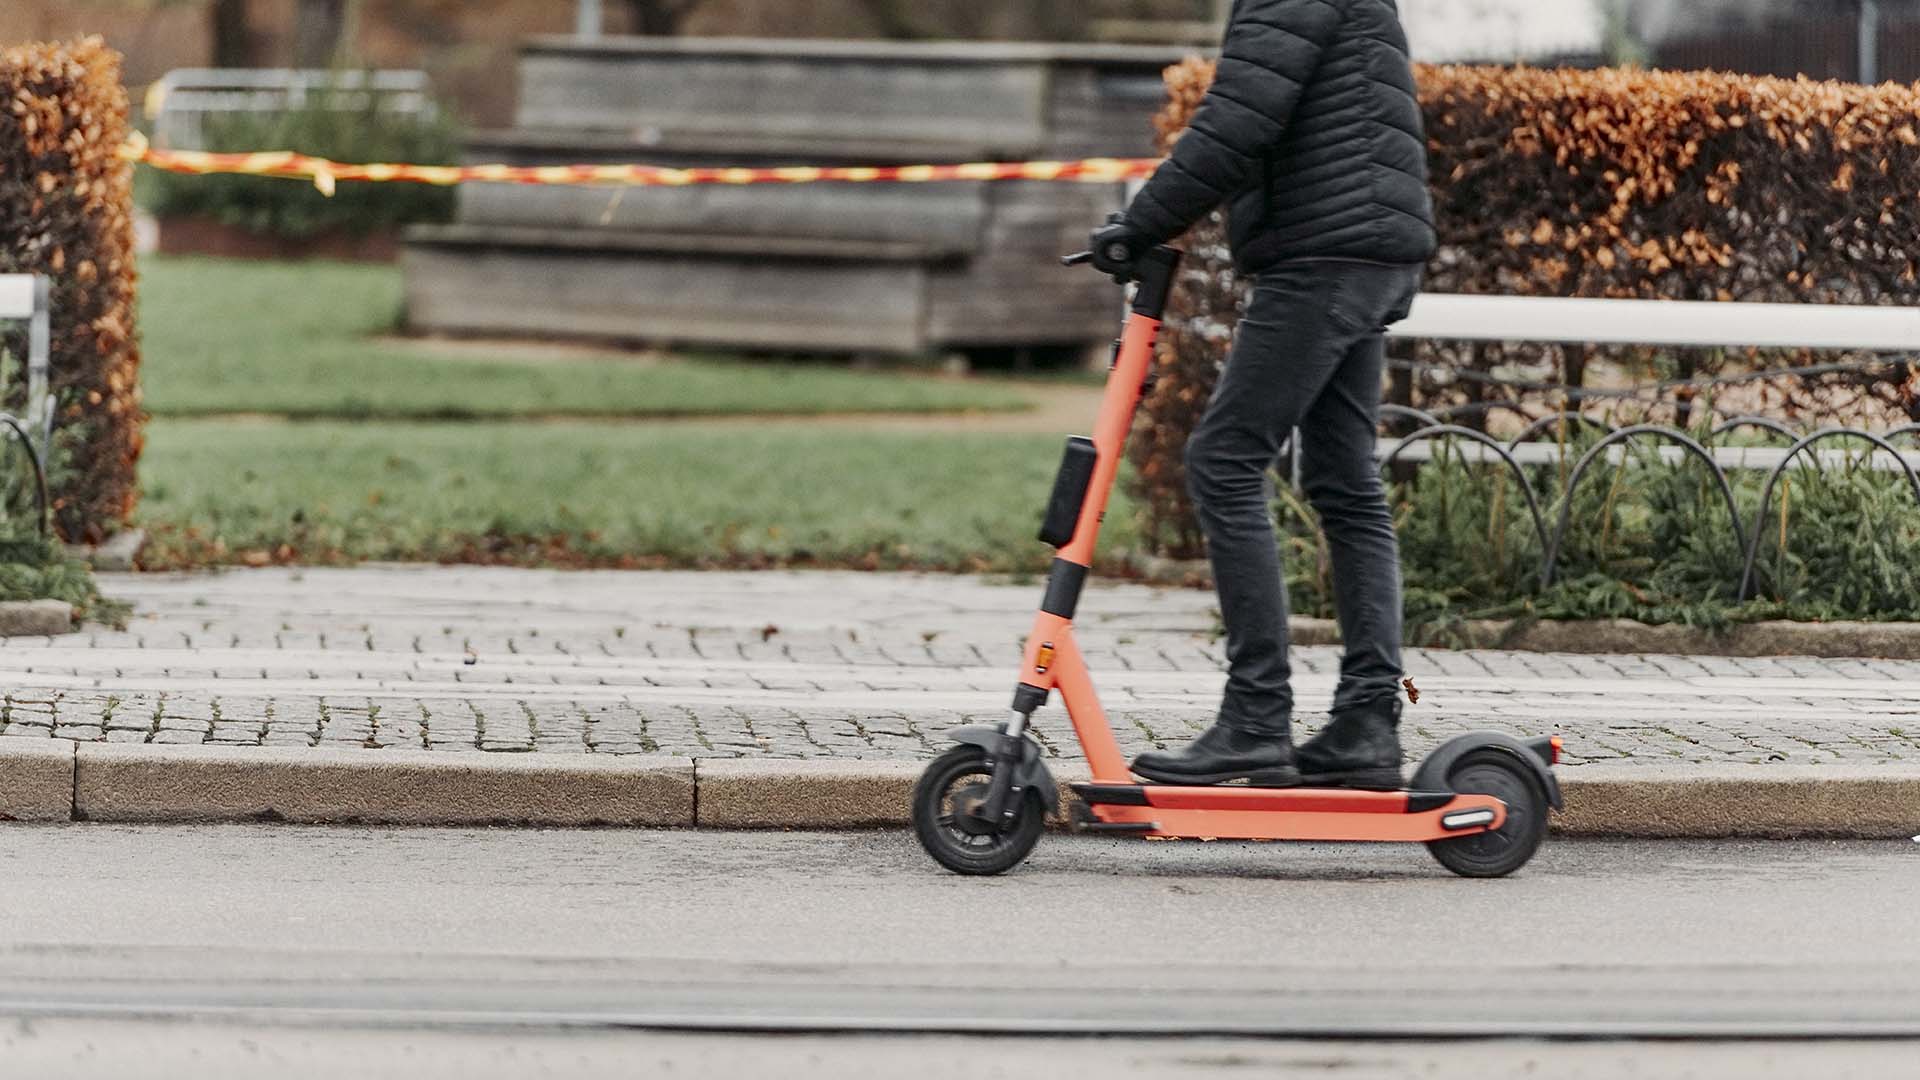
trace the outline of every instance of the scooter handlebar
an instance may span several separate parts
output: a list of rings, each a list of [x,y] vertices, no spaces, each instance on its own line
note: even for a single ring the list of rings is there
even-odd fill
[[[1114,243],[1108,247],[1105,253],[1107,259],[1113,264],[1124,264],[1134,260],[1136,254],[1124,244]],[[1077,266],[1093,263],[1095,259],[1095,251],[1083,251],[1063,257],[1061,262],[1066,266]]]

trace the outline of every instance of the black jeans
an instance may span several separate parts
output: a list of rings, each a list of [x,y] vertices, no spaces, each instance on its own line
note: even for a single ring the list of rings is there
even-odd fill
[[[1288,605],[1272,512],[1272,470],[1284,442],[1299,429],[1303,490],[1320,518],[1330,552],[1338,617],[1346,647],[1334,709],[1341,710],[1398,693],[1401,676],[1402,595],[1397,540],[1374,455],[1384,364],[1384,327],[1405,317],[1421,278],[1421,267],[1317,260],[1289,263],[1256,279],[1217,389],[1187,448],[1188,485],[1206,538],[1224,623],[1230,671],[1220,721],[1241,729],[1276,730],[1289,723],[1293,704],[1288,655]]]

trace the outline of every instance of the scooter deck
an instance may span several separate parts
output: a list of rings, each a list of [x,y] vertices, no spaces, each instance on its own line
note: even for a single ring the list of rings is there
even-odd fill
[[[1072,784],[1098,826],[1148,837],[1363,842],[1425,842],[1455,838],[1498,829],[1506,822],[1507,805],[1489,795],[1402,791],[1382,792],[1319,788],[1274,788],[1098,783]]]

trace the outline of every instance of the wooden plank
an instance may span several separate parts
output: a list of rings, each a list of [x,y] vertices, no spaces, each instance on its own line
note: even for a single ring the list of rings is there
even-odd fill
[[[979,249],[986,216],[985,184],[922,185],[707,186],[634,189],[535,186],[508,184],[467,184],[460,187],[460,222],[476,226],[504,225],[570,229],[894,242],[912,244],[934,252],[971,252]]]
[[[1084,247],[1087,231],[1120,203],[1120,190],[1101,187],[1068,187],[1035,183],[1006,183],[992,188],[989,222],[977,257],[936,271],[929,278],[928,337],[944,346],[1069,344],[1098,342],[1112,336],[1119,325],[1124,293],[1100,274],[1060,266],[1059,255]]]
[[[1072,159],[1087,157],[1149,157],[1157,155],[1153,118],[1167,99],[1161,69],[1064,66],[1054,69],[1049,99],[1048,136],[1044,151],[1049,158]]]
[[[825,262],[812,265],[670,253],[613,255],[529,250],[411,246],[403,253],[410,327],[427,332],[588,338],[663,344],[798,351],[917,353],[923,351],[924,271],[916,265]]]
[[[995,157],[1000,140],[950,138],[936,130],[868,136],[842,132],[830,135],[806,131],[767,133],[724,131],[648,130],[643,138],[634,131],[506,128],[475,132],[466,138],[464,159],[471,164],[507,164],[643,163],[666,166],[727,165],[899,165],[982,161]]]
[[[911,42],[877,39],[802,39],[780,38],[610,36],[588,42],[570,35],[534,35],[524,40],[521,55],[609,56],[633,58],[680,57],[787,59],[798,58],[831,61],[883,61],[911,66],[928,63],[988,65],[1011,63],[1166,66],[1176,63],[1193,50],[1174,47],[1079,43],[960,41]]]
[[[665,56],[637,58],[617,54],[572,56],[532,53],[522,57],[519,126],[528,128],[614,130],[642,133],[643,138],[666,142],[678,133],[803,138],[825,143],[836,139],[889,140],[936,130],[953,140],[978,144],[996,157],[1029,158],[1043,145],[1046,68],[1039,64],[907,64],[894,61],[837,60],[830,63],[772,56],[747,59]]]
[[[1224,28],[1220,22],[1192,20],[1137,19],[1114,18],[1095,20],[1092,33],[1098,40],[1122,44],[1140,44],[1183,43],[1195,46],[1219,46]]]
[[[514,249],[534,252],[575,253],[616,256],[695,255],[722,259],[827,261],[875,264],[940,262],[961,259],[967,252],[919,242],[832,238],[743,236],[727,234],[692,234],[453,224],[411,227],[405,235],[407,246],[458,249]]]

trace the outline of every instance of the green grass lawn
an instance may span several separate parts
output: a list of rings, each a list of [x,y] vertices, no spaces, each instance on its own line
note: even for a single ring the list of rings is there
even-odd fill
[[[145,355],[142,374],[147,408],[158,417],[261,412],[301,418],[461,419],[533,415],[628,416],[1009,410],[1027,406],[1018,388],[1004,383],[943,379],[913,373],[861,372],[825,364],[761,363],[715,358],[647,362],[582,357],[557,350],[546,356],[374,340],[396,327],[402,302],[401,274],[393,267],[330,263],[287,263],[188,258],[144,258],[139,313]]]
[[[571,566],[749,566],[787,563],[981,570],[1040,570],[1052,553],[1034,538],[1058,457],[1059,438],[1045,435],[879,432],[785,426],[579,422],[358,423],[156,420],[142,464],[144,493],[139,518],[154,534],[145,560],[151,567],[246,561],[327,563],[363,559],[503,562]],[[1110,518],[1108,550],[1131,546],[1132,516],[1122,499]]]

